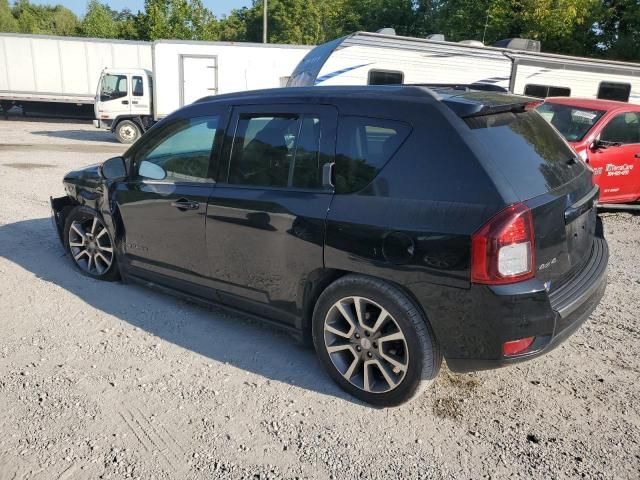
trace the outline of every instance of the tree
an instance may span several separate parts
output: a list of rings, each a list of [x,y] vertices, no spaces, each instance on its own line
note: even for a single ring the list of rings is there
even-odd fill
[[[13,15],[17,20],[19,32],[30,33],[60,35],[73,35],[77,34],[79,23],[77,18],[73,12],[66,8],[60,5],[54,6],[45,5],[43,6],[30,4],[28,0],[18,0],[15,5],[12,11]]]
[[[8,0],[0,0],[0,32],[18,32],[18,24],[16,20],[13,15],[9,6]]]
[[[86,13],[81,24],[80,29],[83,35],[94,38],[118,38],[118,26],[115,20],[111,9],[107,6],[98,2],[97,0],[90,0],[88,4]]]

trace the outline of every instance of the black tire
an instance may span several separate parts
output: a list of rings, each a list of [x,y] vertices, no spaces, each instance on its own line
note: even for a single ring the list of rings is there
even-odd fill
[[[442,359],[440,348],[429,323],[422,312],[410,298],[397,287],[378,279],[360,275],[347,275],[335,281],[321,294],[314,308],[312,329],[313,343],[322,364],[336,383],[351,395],[365,402],[378,407],[386,407],[398,405],[409,400],[424,389],[438,374]],[[370,300],[388,312],[394,321],[393,328],[399,328],[404,337],[401,349],[406,349],[407,361],[404,376],[391,390],[380,393],[366,390],[347,380],[334,364],[327,349],[326,335],[332,335],[325,332],[325,320],[331,309],[340,301],[350,297],[359,297]],[[383,349],[381,341],[378,347],[378,352]],[[355,351],[349,354],[356,355]]]
[[[126,144],[131,144],[138,140],[142,133],[140,128],[138,124],[131,120],[121,120],[117,125],[115,129],[115,133],[117,138],[121,143]]]
[[[112,233],[108,229],[102,218],[92,209],[84,206],[79,206],[72,209],[67,216],[64,224],[63,237],[64,246],[74,265],[82,274],[92,278],[107,281],[115,281],[119,279],[119,272]],[[93,249],[96,253],[92,262],[88,261],[89,254],[81,255],[79,259],[74,258],[83,248],[75,246],[81,238],[77,230],[78,226],[93,225],[94,219],[104,228],[105,233],[98,229],[99,238],[90,240],[94,245]],[[110,256],[105,249],[109,248],[112,250]],[[104,259],[110,260],[109,267]],[[94,258],[101,254],[101,258]],[[94,263],[93,268],[90,266]]]

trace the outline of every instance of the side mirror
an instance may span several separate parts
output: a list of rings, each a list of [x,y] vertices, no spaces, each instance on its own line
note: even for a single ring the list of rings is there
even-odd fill
[[[125,179],[127,176],[127,171],[126,164],[123,157],[115,157],[105,161],[102,165],[101,170],[102,175],[105,179],[115,181]]]
[[[139,168],[138,172],[139,176],[149,179],[154,180],[164,180],[167,175],[165,170],[160,166],[151,162],[147,161],[142,161]]]

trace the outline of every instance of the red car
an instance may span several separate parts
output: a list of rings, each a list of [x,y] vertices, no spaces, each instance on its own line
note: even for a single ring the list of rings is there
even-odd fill
[[[554,126],[561,133],[577,152],[593,168],[594,180],[600,187],[600,203],[633,203],[640,200],[640,106],[617,101],[563,97],[548,98],[537,108],[538,112]]]

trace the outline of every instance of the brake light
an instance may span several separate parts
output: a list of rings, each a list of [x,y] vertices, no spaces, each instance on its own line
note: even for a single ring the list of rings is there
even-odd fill
[[[527,337],[522,339],[505,342],[503,344],[503,356],[514,356],[526,351],[533,343],[536,337]]]
[[[493,217],[472,236],[471,247],[471,279],[473,283],[488,284],[502,284],[511,283],[528,279],[534,277],[534,231],[531,210],[525,205],[521,203],[506,208]]]

